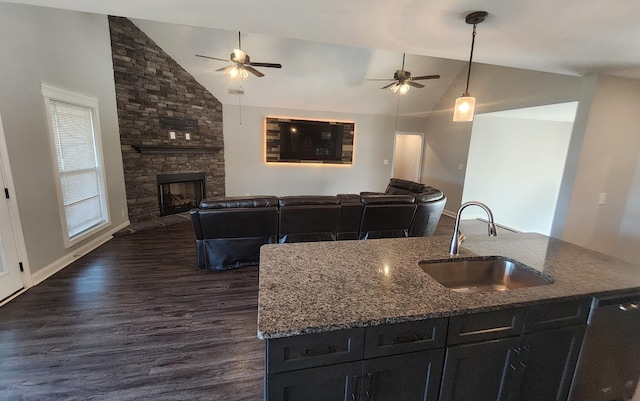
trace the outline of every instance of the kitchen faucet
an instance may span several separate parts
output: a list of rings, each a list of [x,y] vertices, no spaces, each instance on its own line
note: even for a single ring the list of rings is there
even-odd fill
[[[461,215],[463,210],[467,207],[473,205],[478,206],[485,210],[488,216],[488,235],[494,237],[492,236],[497,236],[496,226],[493,220],[493,216],[492,212],[488,206],[483,203],[475,201],[470,201],[462,204],[457,213],[453,234],[450,246],[450,256],[458,256],[458,251],[459,245],[465,240],[465,236],[460,232],[459,228]]]

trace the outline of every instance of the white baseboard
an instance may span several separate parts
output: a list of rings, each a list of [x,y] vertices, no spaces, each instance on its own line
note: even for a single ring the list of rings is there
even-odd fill
[[[110,229],[98,237],[60,258],[48,265],[32,274],[32,282],[33,286],[37,285],[63,269],[76,260],[113,238],[113,234],[130,225],[129,219],[119,225]]]
[[[442,213],[443,214],[447,216],[451,217],[455,219],[457,215],[457,212],[453,212],[446,209],[444,209]]]
[[[6,298],[0,302],[0,307],[1,307],[6,304],[10,301],[16,298],[20,295],[27,291],[28,288],[23,288],[23,289],[10,296],[11,297]]]

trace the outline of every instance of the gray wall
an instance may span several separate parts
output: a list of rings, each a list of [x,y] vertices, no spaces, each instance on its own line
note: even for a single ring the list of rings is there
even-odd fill
[[[334,195],[338,193],[357,193],[361,191],[384,191],[391,176],[395,122],[395,116],[383,116],[286,109],[237,106],[225,105],[223,111],[226,177],[226,192],[228,196],[241,195],[297,195],[301,194]],[[264,163],[264,120],[265,116],[344,121],[355,121],[354,160],[352,165],[314,165],[294,163]],[[397,131],[424,132],[425,119],[415,118],[399,118]],[[383,164],[384,159],[388,160],[388,164]]]
[[[30,269],[33,273],[53,263],[74,250],[64,248],[62,225],[58,207],[53,166],[43,100],[40,88],[41,82],[93,96],[98,98],[101,128],[112,228],[125,222],[126,207],[110,45],[107,17],[89,14],[10,4],[0,2],[0,94],[0,112],[3,118],[11,167],[14,179]]]
[[[562,239],[640,264],[640,235],[637,230],[640,200],[638,164],[640,160],[640,112],[640,81],[629,79],[606,76],[599,76],[591,105],[575,181],[570,202]],[[598,205],[599,193],[608,193],[606,204]]]
[[[573,101],[589,101],[592,91],[591,79],[481,64],[473,64],[470,87],[470,94],[477,99],[476,114]],[[472,123],[452,123],[453,105],[455,100],[464,90],[467,71],[463,71],[441,99],[436,108],[428,117],[426,126],[427,142],[423,174],[423,182],[443,190],[448,197],[446,210],[455,211],[460,206],[471,133]],[[577,147],[579,153],[579,144],[572,141],[569,152],[568,167],[571,172],[571,164],[577,164],[577,155],[572,152],[572,147]],[[580,127],[585,116],[580,110],[581,104],[576,117],[576,125]],[[562,186],[571,185],[574,177],[567,177]],[[570,196],[561,189],[560,196]],[[574,137],[583,134],[574,130]],[[464,167],[458,170],[460,164]]]

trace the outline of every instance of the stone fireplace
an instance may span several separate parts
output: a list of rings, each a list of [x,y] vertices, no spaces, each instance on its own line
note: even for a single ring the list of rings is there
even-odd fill
[[[199,203],[205,196],[205,173],[186,173],[184,174],[166,174],[157,176],[158,192],[158,197],[160,216],[169,215],[188,211],[192,208],[198,207]]]
[[[129,218],[132,223],[153,219],[158,217],[191,209],[203,198],[224,195],[225,181],[222,115],[222,104],[127,18],[109,17],[118,117]],[[172,181],[176,177],[189,183],[179,184]]]

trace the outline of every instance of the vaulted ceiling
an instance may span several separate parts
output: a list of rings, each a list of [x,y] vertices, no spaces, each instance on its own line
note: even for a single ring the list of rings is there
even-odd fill
[[[496,0],[307,0],[298,2],[279,0],[246,0],[234,2],[215,0],[15,0],[11,2],[129,17],[144,31],[225,104],[235,104],[379,114],[425,115],[466,65],[471,41],[471,26],[464,23],[464,16],[473,10],[489,11],[487,20],[479,25],[474,62],[572,75],[585,75],[603,73],[640,79],[640,2],[636,0],[618,0],[614,2],[574,0],[546,0],[528,1]],[[263,68],[266,77],[236,82],[213,70],[225,66],[224,62],[196,58],[197,53],[225,59],[237,44],[237,31],[243,31],[242,45],[253,61],[278,62],[284,66],[281,70]],[[425,89],[413,89],[403,97],[378,89],[385,83],[365,81],[370,78],[391,78],[395,70],[401,67],[403,51],[408,53],[405,67],[415,75],[441,74],[441,80],[423,81]],[[228,95],[228,88],[245,90],[245,96]]]

